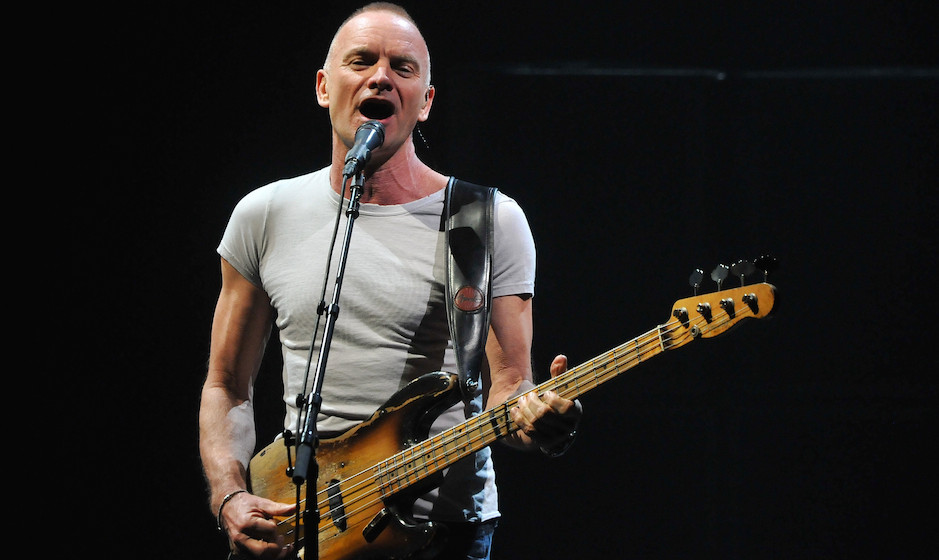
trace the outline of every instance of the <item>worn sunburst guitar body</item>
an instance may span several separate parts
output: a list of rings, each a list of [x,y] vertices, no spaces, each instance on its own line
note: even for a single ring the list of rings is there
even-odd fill
[[[517,430],[508,413],[518,399],[512,399],[428,439],[429,427],[438,414],[461,398],[456,376],[439,372],[422,376],[399,391],[367,421],[336,438],[322,440],[317,450],[318,475],[315,506],[319,521],[317,534],[319,560],[417,558],[436,549],[447,529],[435,523],[414,521],[408,514],[415,499],[437,483],[443,469]],[[745,319],[767,317],[775,306],[775,287],[766,282],[682,299],[675,304],[667,322],[630,341],[537,386],[536,392],[554,391],[564,398],[574,399],[653,357],[698,339],[718,336]],[[250,463],[251,492],[279,502],[294,503],[299,499],[301,509],[305,508],[306,487],[297,488],[288,473],[287,448],[282,442],[274,442],[255,456]],[[281,534],[290,542],[308,545],[302,515],[278,519]]]

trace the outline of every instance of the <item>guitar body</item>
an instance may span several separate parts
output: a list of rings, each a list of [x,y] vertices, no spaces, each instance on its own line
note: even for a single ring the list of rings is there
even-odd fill
[[[398,492],[391,492],[376,473],[381,463],[401,451],[427,438],[430,425],[437,416],[461,398],[456,376],[439,372],[422,376],[400,390],[366,421],[338,437],[322,440],[316,452],[316,460],[319,470],[316,495],[329,497],[319,499],[319,559],[328,560],[420,558],[424,554],[434,552],[446,528],[431,522],[416,522],[410,516],[410,509],[415,499],[439,483],[435,476]],[[249,470],[251,490],[254,494],[279,502],[296,503],[298,489],[288,474],[287,449],[283,442],[275,441],[251,459]],[[282,521],[282,533],[288,543],[294,540],[295,518]],[[306,499],[305,484],[300,490],[299,498]]]

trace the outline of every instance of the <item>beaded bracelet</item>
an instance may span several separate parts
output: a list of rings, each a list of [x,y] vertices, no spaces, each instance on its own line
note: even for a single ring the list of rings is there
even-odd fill
[[[236,495],[238,494],[247,492],[247,490],[241,489],[242,490],[237,490],[230,493],[223,498],[218,509],[217,520],[217,526],[219,531],[224,531],[222,527],[222,510],[227,503]]]

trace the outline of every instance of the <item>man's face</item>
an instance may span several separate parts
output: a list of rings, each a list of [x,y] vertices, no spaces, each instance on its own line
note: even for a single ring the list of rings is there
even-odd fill
[[[324,69],[317,73],[317,96],[319,104],[328,109],[334,132],[347,148],[353,145],[355,132],[361,124],[369,120],[378,120],[385,126],[385,143],[376,153],[392,154],[409,138],[416,123],[425,121],[428,117],[434,94],[433,88],[429,84],[429,55],[425,42],[416,27],[406,19],[388,12],[376,11],[357,16],[340,29],[334,40]]]

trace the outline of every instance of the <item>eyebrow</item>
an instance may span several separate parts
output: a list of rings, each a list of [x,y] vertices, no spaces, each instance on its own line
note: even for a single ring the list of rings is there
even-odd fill
[[[367,58],[376,58],[377,56],[373,50],[367,46],[352,47],[342,58],[342,62],[348,62],[349,59],[359,56]],[[423,68],[418,58],[409,54],[392,54],[388,56],[393,63],[398,63],[403,62],[413,64],[417,69],[422,71]]]

